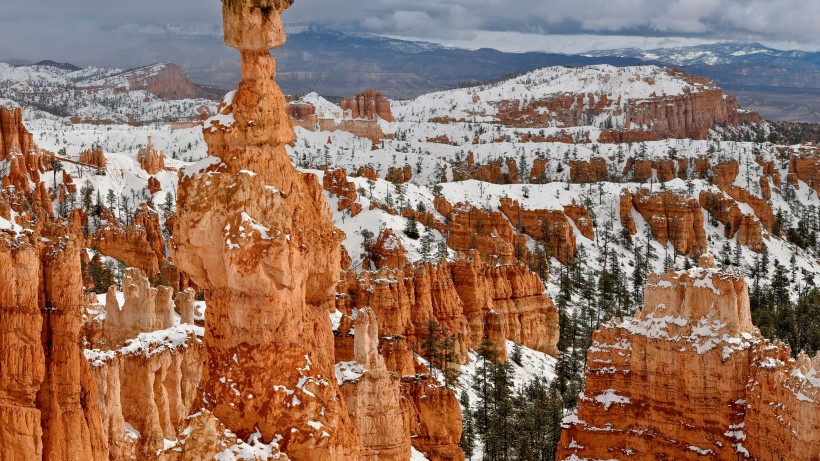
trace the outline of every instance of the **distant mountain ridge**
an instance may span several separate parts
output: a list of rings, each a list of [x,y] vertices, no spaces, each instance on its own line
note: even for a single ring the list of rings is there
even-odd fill
[[[353,95],[368,87],[380,88],[391,99],[411,99],[426,93],[472,84],[478,84],[540,68],[559,65],[570,67],[600,64],[607,64],[621,67],[648,64],[681,67],[688,72],[709,77],[748,108],[758,112],[766,119],[799,122],[820,122],[820,53],[776,50],[756,43],[726,43],[648,50],[629,49],[599,50],[577,55],[537,52],[511,53],[488,49],[471,50],[446,47],[435,43],[406,40],[368,34],[347,33],[309,24],[287,24],[288,40],[285,46],[274,51],[278,64],[277,80],[285,93],[296,95],[314,92],[334,98]],[[236,85],[240,79],[238,53],[225,47],[218,30],[190,31],[169,26],[169,33],[150,36],[126,48],[113,50],[94,59],[108,66],[127,68],[153,62],[174,62],[189,75],[192,81],[206,86],[212,96]]]
[[[584,54],[590,56],[608,56],[629,57],[649,61],[656,61],[669,65],[684,66],[721,65],[745,63],[775,63],[781,66],[799,68],[811,68],[820,65],[820,53],[795,50],[784,51],[767,47],[759,43],[720,42],[712,44],[644,50],[633,48],[628,48],[601,50],[592,51]]]

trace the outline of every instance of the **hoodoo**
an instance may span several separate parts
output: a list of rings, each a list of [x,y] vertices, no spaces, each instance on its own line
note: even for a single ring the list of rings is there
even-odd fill
[[[334,375],[333,335],[327,312],[334,302],[336,283],[340,269],[340,243],[343,235],[333,227],[331,213],[315,175],[299,173],[292,165],[284,146],[296,138],[287,114],[285,98],[274,80],[276,65],[268,50],[286,42],[280,14],[293,3],[289,0],[223,0],[225,43],[241,52],[243,78],[238,90],[225,97],[217,116],[206,122],[204,132],[211,157],[182,174],[178,195],[178,212],[171,245],[174,261],[197,285],[205,289],[207,303],[205,345],[207,360],[202,380],[203,403],[225,427],[244,439],[258,431],[265,442],[278,441],[279,449],[297,460],[346,460],[359,458],[358,437]]]
[[[601,327],[595,334],[588,354],[586,382],[575,413],[565,418],[558,459],[576,461],[580,459],[688,460],[709,459],[814,460],[820,447],[820,390],[818,383],[820,355],[811,360],[804,354],[792,360],[788,346],[763,339],[758,329],[752,325],[747,284],[744,278],[713,269],[714,259],[704,255],[705,267],[651,277],[645,289],[645,306],[634,319],[615,320]]]

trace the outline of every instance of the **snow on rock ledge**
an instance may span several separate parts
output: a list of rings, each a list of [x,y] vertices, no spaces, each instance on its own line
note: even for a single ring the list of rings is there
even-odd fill
[[[645,306],[633,319],[613,320],[597,330],[587,357],[587,377],[576,414],[564,419],[558,459],[612,459],[613,453],[628,449],[632,460],[653,460],[660,456],[678,460],[695,460],[707,453],[715,459],[736,459],[739,453],[749,459],[766,454],[780,455],[783,459],[811,459],[820,447],[820,392],[818,376],[820,355],[811,360],[804,354],[793,360],[788,346],[765,340],[751,322],[746,279],[706,267],[651,277],[645,289]]]

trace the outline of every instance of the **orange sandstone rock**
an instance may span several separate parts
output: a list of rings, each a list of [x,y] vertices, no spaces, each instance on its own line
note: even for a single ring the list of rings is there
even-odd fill
[[[708,250],[701,208],[697,201],[673,191],[660,191],[651,193],[646,189],[640,189],[632,198],[632,203],[635,208],[646,220],[650,225],[653,236],[662,244],[671,243],[679,254],[699,256]]]
[[[388,371],[384,359],[379,352],[379,334],[376,316],[368,307],[358,310],[355,326],[354,361],[336,364],[336,375],[350,415],[356,424],[363,460],[385,460],[404,461],[410,458],[410,424],[403,424],[403,416],[400,401],[400,378]]]
[[[606,159],[599,157],[594,157],[587,161],[570,161],[570,181],[577,183],[592,183],[609,180],[609,173]]]
[[[344,169],[326,170],[323,179],[323,188],[339,198],[337,210],[342,211],[346,209],[350,210],[351,216],[356,216],[361,212],[362,206],[358,202],[358,195],[354,183],[347,180],[347,176]]]
[[[576,240],[571,224],[563,210],[549,210],[541,209],[531,210],[525,209],[516,201],[504,196],[500,201],[499,209],[519,231],[543,243],[548,249],[549,253],[557,258],[565,264],[573,260],[576,248]],[[581,231],[589,235],[593,233],[588,213],[584,216],[583,210],[576,205],[569,207],[571,213],[576,214],[584,229]]]
[[[138,268],[151,277],[155,277],[159,272],[166,259],[165,243],[159,220],[159,215],[144,202],[137,209],[129,226],[123,226],[117,221],[111,212],[106,209],[103,214],[103,220],[102,224],[93,237],[93,241],[101,253],[124,262],[127,266]]]
[[[341,105],[342,110],[349,113],[349,116],[355,119],[363,118],[376,121],[377,117],[389,122],[394,121],[391,111],[390,104],[381,91],[375,89],[369,88],[358,94],[352,98],[346,98],[342,100]]]
[[[93,149],[88,149],[81,152],[79,160],[82,163],[92,165],[102,169],[106,168],[107,161],[104,152],[99,148],[91,148]]]
[[[154,175],[166,168],[165,167],[165,154],[156,150],[153,146],[151,137],[149,135],[147,146],[139,150],[137,158],[140,164],[141,168],[149,174]]]
[[[622,456],[637,460],[673,459],[680,460],[716,459],[725,460],[749,457],[753,459],[814,459],[820,446],[819,420],[820,392],[816,378],[820,372],[820,355],[811,362],[805,355],[793,362],[787,345],[765,341],[751,322],[747,284],[744,278],[710,269],[699,268],[684,272],[670,272],[661,277],[652,276],[645,290],[645,306],[634,319],[615,320],[601,327],[595,334],[587,358],[586,382],[576,413],[564,419],[558,460],[609,459]]]
[[[241,51],[243,79],[237,92],[229,95],[220,107],[220,117],[205,123],[204,134],[212,157],[181,176],[171,248],[175,264],[205,291],[207,301],[205,348],[208,360],[201,382],[205,405],[226,428],[244,438],[258,430],[265,442],[277,437],[282,451],[297,460],[352,460],[361,457],[355,425],[349,416],[334,376],[333,337],[327,311],[334,303],[336,282],[339,274],[341,233],[333,227],[331,214],[315,176],[298,172],[291,163],[284,146],[295,139],[292,123],[286,114],[285,99],[275,82],[275,62],[267,50],[285,42],[281,14],[292,2],[285,0],[223,0],[225,43]]]
[[[406,260],[406,251],[399,238],[395,234],[392,229],[387,228],[383,231],[375,242],[366,248],[366,257],[364,263],[364,267],[369,268],[371,265],[377,269],[385,268],[394,269],[400,269],[404,267]]]

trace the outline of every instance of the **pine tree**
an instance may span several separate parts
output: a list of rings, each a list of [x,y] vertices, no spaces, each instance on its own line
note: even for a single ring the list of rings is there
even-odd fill
[[[459,446],[462,450],[467,460],[471,460],[475,449],[475,439],[476,437],[473,416],[469,394],[465,388],[462,392],[459,400],[462,408],[462,434]]]
[[[420,236],[417,222],[415,218],[411,216],[407,221],[405,227],[403,231],[405,235],[414,240],[418,240]]]
[[[428,261],[431,259],[432,247],[435,241],[432,231],[433,228],[427,227],[424,235],[421,239],[420,251],[421,255],[423,261]]]

